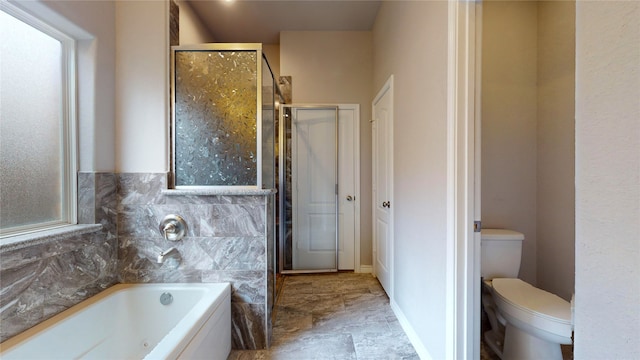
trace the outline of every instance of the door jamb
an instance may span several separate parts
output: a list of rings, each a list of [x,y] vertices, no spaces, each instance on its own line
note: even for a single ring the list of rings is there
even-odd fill
[[[446,267],[446,359],[479,358],[479,317],[480,305],[479,282],[480,277],[479,264],[480,247],[473,226],[475,215],[475,178],[476,136],[476,86],[476,5],[474,1],[456,0],[448,0],[448,41],[447,152],[447,244]]]

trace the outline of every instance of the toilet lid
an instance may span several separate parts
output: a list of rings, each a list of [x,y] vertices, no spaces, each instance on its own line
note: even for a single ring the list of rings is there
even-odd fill
[[[499,278],[491,280],[494,291],[500,295],[507,302],[523,311],[531,313],[537,316],[545,317],[547,320],[559,323],[571,324],[571,308],[570,303],[556,295],[537,288],[519,279],[507,278]]]

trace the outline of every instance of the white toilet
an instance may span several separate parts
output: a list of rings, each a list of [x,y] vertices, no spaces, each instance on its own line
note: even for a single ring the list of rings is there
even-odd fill
[[[482,304],[492,328],[484,334],[485,343],[503,360],[520,359],[555,359],[562,360],[561,344],[572,344],[572,317],[571,304],[558,296],[537,288],[517,278],[520,266],[523,234],[515,231],[502,229],[482,229],[481,234],[481,272],[483,280]]]

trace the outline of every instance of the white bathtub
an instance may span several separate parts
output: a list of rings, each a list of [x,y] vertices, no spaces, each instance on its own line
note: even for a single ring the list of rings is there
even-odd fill
[[[21,359],[200,359],[225,360],[230,353],[231,335],[230,285],[226,283],[210,284],[124,284],[116,285],[32,328],[0,344],[0,356],[1,360]],[[167,305],[162,305],[160,299],[162,293],[170,293],[174,301]]]

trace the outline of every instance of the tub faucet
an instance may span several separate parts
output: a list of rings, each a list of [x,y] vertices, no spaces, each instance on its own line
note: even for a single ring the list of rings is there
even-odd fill
[[[178,253],[178,250],[174,247],[172,247],[168,249],[160,253],[160,254],[157,258],[157,263],[159,264],[163,264],[165,261],[165,257],[173,253]]]

